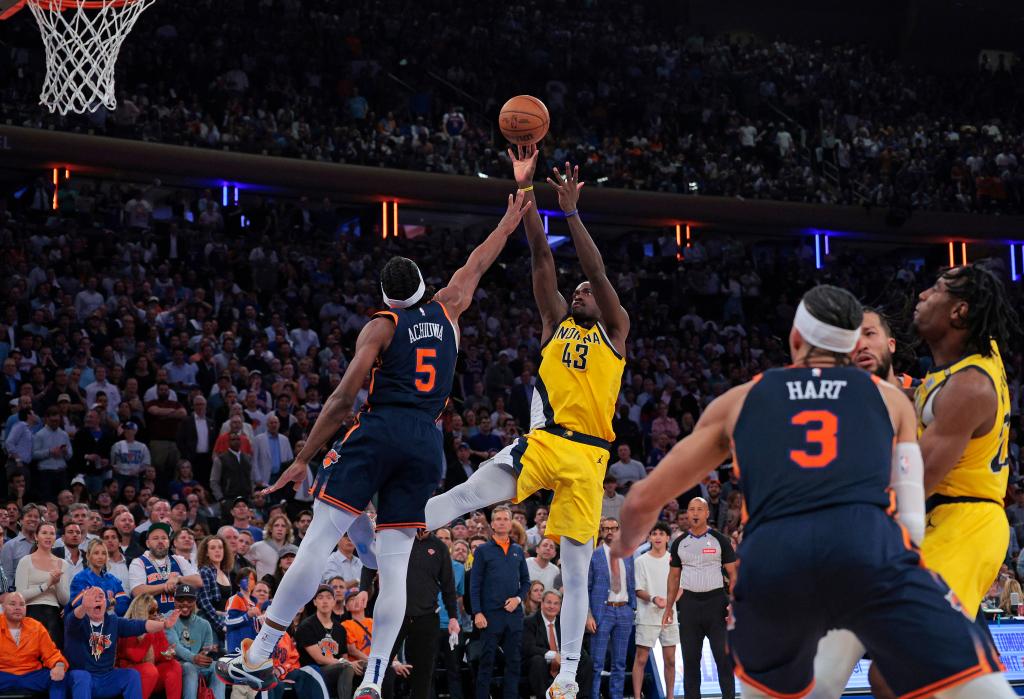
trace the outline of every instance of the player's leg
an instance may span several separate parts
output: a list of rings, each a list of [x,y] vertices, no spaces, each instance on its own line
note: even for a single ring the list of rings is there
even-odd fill
[[[809,699],[836,699],[842,695],[854,668],[864,654],[865,648],[853,633],[844,629],[831,630],[819,642],[814,664],[815,687]]]
[[[374,608],[374,637],[371,651],[359,690],[360,692],[372,687],[380,695],[380,687],[390,663],[390,656],[402,625],[406,608],[408,563],[416,530],[411,528],[389,528],[379,531],[377,539],[377,560],[379,567],[379,592]]]
[[[589,603],[586,592],[589,566],[594,549],[593,539],[588,539],[585,543],[581,543],[567,536],[561,536],[560,541],[560,557],[563,589],[567,592],[564,596],[560,613],[561,641],[561,663],[556,681],[567,684],[575,682],[583,646]]]
[[[501,461],[500,454],[489,460],[483,462],[476,472],[465,482],[448,491],[430,499],[426,506],[426,528],[432,531],[469,512],[483,508],[498,502],[514,499],[516,495],[516,476],[509,465]]]

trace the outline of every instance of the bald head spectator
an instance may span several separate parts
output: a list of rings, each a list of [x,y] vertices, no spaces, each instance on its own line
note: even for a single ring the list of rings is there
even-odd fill
[[[287,437],[280,433],[280,421],[277,415],[272,413],[266,420],[266,432],[257,435],[253,443],[252,470],[253,485],[257,487],[264,487],[276,480],[282,469],[282,465],[293,460],[292,447]]]
[[[48,693],[50,699],[64,699],[66,694],[65,679],[68,663],[49,635],[44,625],[26,615],[26,605],[24,597],[18,591],[7,595],[3,607],[3,614],[0,618],[0,656],[3,660],[3,668],[0,672],[0,691],[19,690],[34,693]]]

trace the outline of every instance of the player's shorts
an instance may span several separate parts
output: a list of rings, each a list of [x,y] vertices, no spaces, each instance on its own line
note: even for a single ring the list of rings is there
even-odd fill
[[[653,648],[659,639],[662,646],[677,646],[680,642],[679,629],[678,624],[674,623],[665,626],[657,625],[637,624],[635,628],[635,642],[637,646],[643,646],[649,648]]]
[[[433,419],[421,411],[391,407],[380,407],[359,415],[356,424],[329,451],[313,487],[316,498],[332,506],[357,515],[364,510],[374,494],[378,494],[376,523],[378,528],[425,528],[425,504],[437,488],[443,474],[443,449],[442,436]]]
[[[925,564],[941,575],[958,597],[965,610],[974,616],[991,585],[996,579],[1007,552],[1009,543],[1009,529],[1005,512],[1001,506],[991,501],[958,502],[938,504],[930,508],[927,515],[927,525],[921,551]],[[929,501],[929,505],[942,500],[941,496],[933,496]]]
[[[866,504],[839,506],[766,522],[746,534],[739,550],[738,580],[734,587],[733,620],[728,642],[741,680],[771,696],[799,698],[813,690],[814,660],[819,640],[829,629],[846,628],[856,634],[897,696],[908,699],[926,696],[1002,669],[997,653],[980,628],[965,616],[955,595],[936,573],[924,568],[905,531],[880,508]]]
[[[493,461],[510,466],[517,475],[516,502],[520,502],[539,490],[546,489],[554,491],[544,536],[558,541],[562,535],[581,543],[597,539],[599,532],[604,478],[608,466],[609,446],[607,442],[598,438],[558,427],[534,429],[526,435],[517,439],[494,457]]]

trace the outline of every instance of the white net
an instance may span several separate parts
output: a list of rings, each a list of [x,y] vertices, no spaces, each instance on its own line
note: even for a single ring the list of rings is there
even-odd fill
[[[41,0],[29,0],[28,4],[40,27],[45,49],[47,71],[39,102],[51,111],[63,114],[93,112],[100,108],[115,109],[115,67],[121,44],[139,17],[156,0]]]

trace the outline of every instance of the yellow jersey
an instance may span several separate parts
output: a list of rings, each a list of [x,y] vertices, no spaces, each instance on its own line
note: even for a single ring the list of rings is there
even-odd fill
[[[933,401],[944,383],[953,375],[968,368],[979,370],[988,376],[996,390],[998,405],[995,423],[987,434],[971,439],[956,465],[945,477],[936,489],[937,494],[953,497],[972,497],[1002,503],[1006,492],[1009,473],[1008,463],[1010,412],[1010,399],[1005,369],[996,343],[992,341],[992,355],[987,357],[977,354],[969,355],[948,366],[934,370],[927,374],[915,392],[915,405],[918,418],[918,437],[933,420]]]
[[[611,442],[615,440],[612,426],[625,360],[612,345],[605,330],[599,323],[590,328],[577,325],[570,315],[555,328],[552,336],[541,351],[541,360],[531,408],[531,429],[558,426]]]

